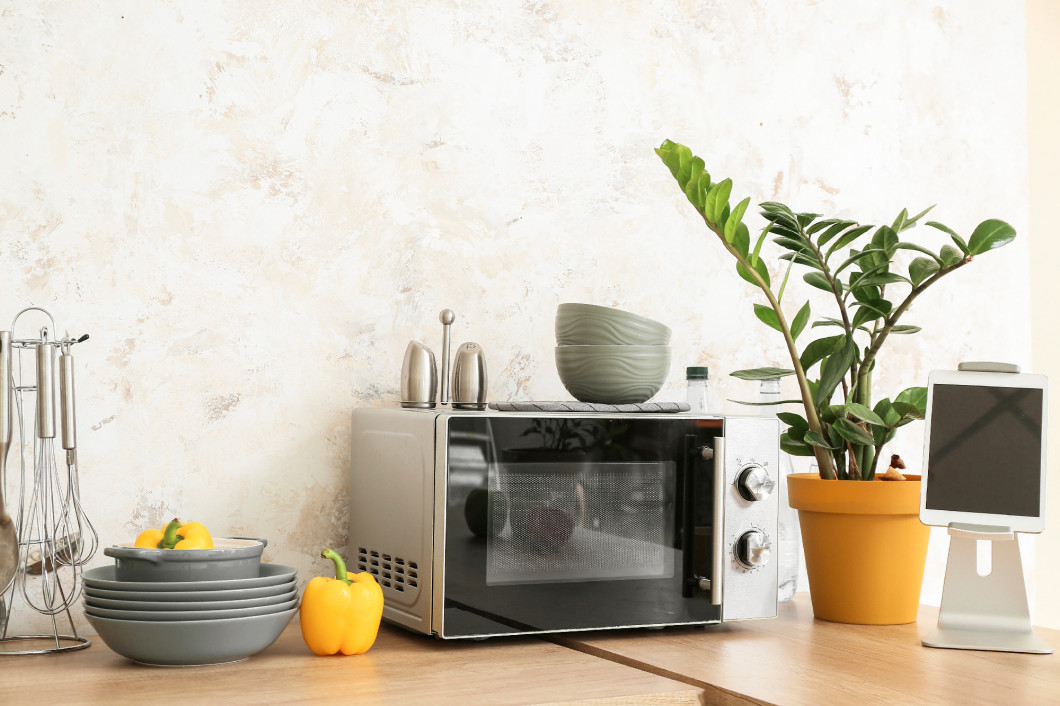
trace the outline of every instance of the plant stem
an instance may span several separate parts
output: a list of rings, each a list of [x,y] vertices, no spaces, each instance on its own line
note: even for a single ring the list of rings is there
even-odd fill
[[[754,267],[726,240],[722,231],[707,219],[706,215],[700,211],[701,216],[709,229],[717,235],[724,246],[744,268],[766,296],[777,317],[795,372],[807,418],[809,430],[820,434],[822,430],[812,394],[791,333],[779,303],[766,283]],[[819,474],[826,479],[835,479],[835,471],[827,450],[814,446],[813,450],[819,466]]]

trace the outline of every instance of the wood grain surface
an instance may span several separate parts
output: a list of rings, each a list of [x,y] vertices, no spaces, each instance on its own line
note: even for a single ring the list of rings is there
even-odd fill
[[[815,620],[807,594],[799,594],[793,602],[781,605],[778,618],[697,628],[670,629],[649,634],[634,631],[583,633],[556,636],[556,642],[590,654],[687,682],[704,690],[705,703],[730,704],[887,704],[1035,704],[1060,704],[1060,655],[1037,655],[926,648],[919,638],[937,624],[937,608],[922,606],[917,623],[898,626],[854,626]],[[1038,628],[1038,635],[1060,650],[1060,631]]]
[[[304,646],[297,623],[292,623],[278,641],[264,652],[237,663],[205,667],[158,668],[136,664],[112,652],[96,636],[88,649],[61,655],[0,657],[0,704],[180,704],[281,704],[304,703],[410,704],[530,704],[555,703],[624,704],[700,704],[700,689],[534,638],[495,639],[479,642],[444,642],[384,625],[373,649],[361,656],[316,657]]]

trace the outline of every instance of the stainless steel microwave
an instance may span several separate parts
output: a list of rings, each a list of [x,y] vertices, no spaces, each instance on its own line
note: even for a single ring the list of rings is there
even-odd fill
[[[777,541],[779,430],[777,419],[737,416],[715,417],[687,414],[571,414],[366,408],[353,411],[349,538],[350,569],[371,572],[383,587],[385,620],[422,633],[448,639],[600,629],[704,624],[777,616],[777,563],[770,558]]]

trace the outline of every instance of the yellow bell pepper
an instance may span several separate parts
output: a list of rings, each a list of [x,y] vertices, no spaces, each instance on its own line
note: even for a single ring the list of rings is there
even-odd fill
[[[163,530],[151,528],[146,530],[139,534],[134,543],[134,547],[139,548],[159,548],[164,536]]]
[[[382,614],[384,600],[382,590],[371,574],[364,572],[354,574],[347,571],[343,559],[333,550],[325,548],[320,555],[335,564],[335,578],[317,577],[311,579],[303,593],[299,614],[303,639],[311,651],[318,655],[332,655],[340,652],[345,655],[362,654],[372,646],[377,636]]]
[[[174,545],[173,549],[210,549],[214,548],[211,535],[205,526],[197,522],[189,522],[181,526],[175,533],[182,539]]]

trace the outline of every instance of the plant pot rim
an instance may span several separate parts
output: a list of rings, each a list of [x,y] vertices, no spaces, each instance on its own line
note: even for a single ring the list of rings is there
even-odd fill
[[[906,475],[906,481],[881,481],[878,474],[876,481],[848,481],[823,479],[813,473],[793,473],[788,476],[789,502],[792,508],[802,511],[850,514],[919,515],[921,488],[920,476],[913,474]]]

